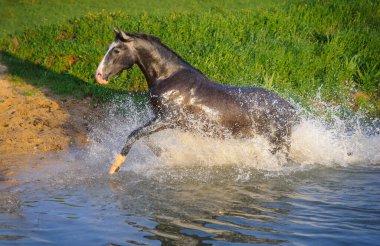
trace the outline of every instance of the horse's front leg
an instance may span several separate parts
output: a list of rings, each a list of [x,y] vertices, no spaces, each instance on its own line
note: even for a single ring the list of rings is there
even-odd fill
[[[143,126],[138,128],[131,133],[128,137],[126,143],[122,149],[120,153],[116,158],[114,162],[109,171],[111,175],[119,170],[122,163],[125,161],[126,157],[132,146],[136,141],[143,137],[167,128],[169,127],[169,124],[165,121],[160,118],[161,117],[157,117],[151,120]]]

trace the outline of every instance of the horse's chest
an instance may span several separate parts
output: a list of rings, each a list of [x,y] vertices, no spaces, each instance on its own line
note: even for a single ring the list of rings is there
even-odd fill
[[[170,112],[175,112],[183,114],[188,114],[201,115],[206,116],[210,118],[216,118],[220,116],[220,111],[216,105],[210,102],[210,101],[198,96],[191,90],[184,92],[174,89],[173,90],[169,90],[159,94],[151,93],[151,103],[154,109],[161,111]]]
[[[151,101],[151,103],[154,108],[160,111],[175,111],[183,107],[184,102],[186,95],[182,95],[178,90],[170,90],[160,94],[158,93],[151,93],[150,103]]]

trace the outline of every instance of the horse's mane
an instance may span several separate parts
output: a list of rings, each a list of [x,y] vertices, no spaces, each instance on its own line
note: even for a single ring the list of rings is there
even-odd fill
[[[176,57],[181,61],[188,65],[202,74],[203,73],[196,68],[195,68],[169,47],[163,43],[162,43],[160,39],[154,36],[148,34],[140,33],[131,33],[133,34],[128,33],[129,36],[138,38],[143,39],[155,44],[158,46],[163,48],[170,52],[170,53]]]
[[[162,44],[160,39],[154,36],[146,34],[141,33],[137,33],[129,34],[128,32],[128,35],[134,37],[147,40],[148,41],[152,41]]]

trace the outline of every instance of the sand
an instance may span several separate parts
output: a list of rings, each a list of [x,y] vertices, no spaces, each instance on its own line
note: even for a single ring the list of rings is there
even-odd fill
[[[78,100],[72,99],[60,99],[56,96],[52,95],[47,89],[36,88],[31,85],[10,80],[6,72],[6,68],[0,65],[0,165],[11,157],[26,155],[34,155],[49,152],[59,151],[67,149],[72,146],[86,144],[87,140],[86,136],[88,129],[87,117],[92,109],[90,103],[89,99]]]

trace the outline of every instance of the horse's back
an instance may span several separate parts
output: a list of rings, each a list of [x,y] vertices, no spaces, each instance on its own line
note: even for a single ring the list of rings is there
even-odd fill
[[[264,111],[268,113],[275,113],[283,115],[289,114],[292,115],[295,113],[294,108],[291,104],[276,94],[263,88],[257,87],[232,87],[228,86],[226,89],[230,95],[234,96],[252,110]]]
[[[279,135],[275,138],[281,137],[280,138],[290,135],[291,127],[296,123],[297,119],[296,112],[293,106],[288,102],[279,96],[277,94],[262,88],[256,87],[232,87],[228,86],[226,89],[230,95],[233,95],[236,99],[245,109],[245,110],[251,119],[254,127],[259,134],[270,134]]]

